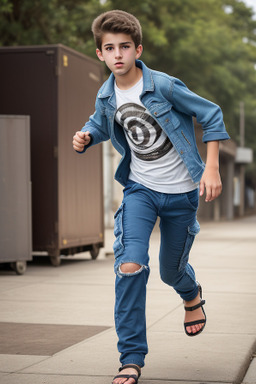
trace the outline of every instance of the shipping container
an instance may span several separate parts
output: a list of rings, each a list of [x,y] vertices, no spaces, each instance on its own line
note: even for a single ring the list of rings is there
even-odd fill
[[[72,140],[74,133],[82,127],[94,110],[96,94],[103,80],[103,68],[101,63],[65,46],[59,44],[46,46],[0,47],[0,114],[23,115],[29,115],[31,126],[31,168],[32,190],[32,219],[33,253],[49,254],[53,264],[57,266],[60,262],[60,255],[67,255],[90,250],[92,258],[96,258],[99,252],[100,247],[104,246],[103,182],[102,145],[90,148],[85,155],[76,153],[72,147]]]
[[[30,122],[29,116],[10,116],[0,115],[0,263],[9,263],[16,272],[21,275],[25,272],[27,261],[32,259],[32,239],[31,234],[32,230],[31,217],[31,188],[30,165]]]

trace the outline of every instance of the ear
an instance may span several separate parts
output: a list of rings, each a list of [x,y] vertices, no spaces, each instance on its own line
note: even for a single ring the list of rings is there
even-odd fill
[[[102,53],[97,47],[96,52],[96,53],[100,61],[105,61],[102,55]]]
[[[140,44],[136,49],[136,59],[138,59],[142,54],[143,50],[143,46]]]

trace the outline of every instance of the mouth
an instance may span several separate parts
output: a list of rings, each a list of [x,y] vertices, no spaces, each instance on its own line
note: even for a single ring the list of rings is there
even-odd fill
[[[119,62],[115,63],[115,65],[116,67],[120,67],[124,65],[122,62]]]

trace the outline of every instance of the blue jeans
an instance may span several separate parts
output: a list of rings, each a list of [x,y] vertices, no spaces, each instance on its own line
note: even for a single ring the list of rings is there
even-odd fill
[[[118,348],[122,365],[132,363],[143,367],[145,356],[148,351],[146,332],[146,319],[145,315],[146,295],[146,287],[150,271],[148,250],[150,237],[158,216],[160,217],[161,242],[159,258],[160,274],[162,281],[173,287],[183,300],[190,301],[198,295],[198,288],[193,267],[188,263],[189,253],[195,237],[200,228],[196,218],[199,196],[198,188],[188,193],[172,194],[161,193],[149,189],[140,184],[129,181],[124,190],[124,197],[121,205],[115,215],[115,224],[114,231],[116,238],[114,245],[116,282],[115,322],[118,339]],[[139,265],[140,269],[134,273],[125,273],[121,271],[120,266],[126,263],[134,263]]]

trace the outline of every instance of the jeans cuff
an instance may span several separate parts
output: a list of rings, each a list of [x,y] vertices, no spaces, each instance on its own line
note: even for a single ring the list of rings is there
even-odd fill
[[[120,361],[122,365],[122,366],[128,364],[135,364],[142,368],[145,365],[144,360],[144,356],[143,358],[140,354],[136,354],[132,353],[131,354],[127,354],[127,355],[123,360],[121,357]]]

